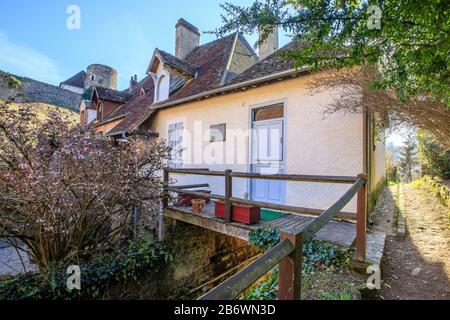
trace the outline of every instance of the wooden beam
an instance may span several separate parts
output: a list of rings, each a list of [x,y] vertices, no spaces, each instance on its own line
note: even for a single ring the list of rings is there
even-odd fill
[[[175,188],[166,188],[167,191],[171,192],[180,193],[196,197],[210,199],[225,200],[225,197],[221,195],[207,193],[203,192],[199,192],[183,190]]]
[[[200,215],[202,214],[193,214],[187,210],[182,212],[181,208],[175,208],[169,207],[164,209],[164,216],[179,221],[207,229],[216,232],[240,239],[248,242],[248,238],[250,230],[238,225],[233,223],[225,224],[222,219],[217,219]]]
[[[230,223],[232,218],[232,212],[233,208],[232,207],[232,201],[231,203],[230,199],[232,196],[232,177],[231,175],[232,171],[230,170],[226,170],[225,173],[225,221],[226,223]]]
[[[233,172],[232,176],[236,178],[245,178],[256,179],[275,180],[295,181],[308,182],[334,183],[352,184],[357,181],[357,177],[341,176],[328,176],[306,175],[284,174],[265,175],[257,173]]]
[[[356,260],[361,262],[365,262],[366,258],[366,232],[367,226],[366,203],[366,176],[360,174],[360,179],[364,179],[364,184],[359,190],[357,196],[357,224],[356,229],[357,233],[356,238]]]
[[[170,173],[181,174],[202,175],[209,176],[224,176],[225,174],[224,172],[220,171],[211,171],[205,170],[187,169],[170,169],[168,170]]]
[[[240,294],[273,268],[294,250],[292,243],[286,239],[279,243],[254,262],[207,293],[198,299],[201,300],[232,300],[239,296]]]
[[[301,300],[301,288],[302,266],[303,240],[303,233],[298,233],[294,230],[281,230],[280,239],[282,241],[288,240],[293,245],[294,249],[291,254],[282,260],[279,267],[279,279],[278,300]]]
[[[324,226],[340,212],[356,194],[365,183],[365,179],[359,178],[355,184],[335,203],[321,215],[303,229],[305,233],[304,238],[305,241],[312,237]]]
[[[290,213],[305,214],[307,215],[320,216],[325,210],[309,208],[290,206],[271,203],[257,201],[251,200],[246,200],[238,198],[233,197],[229,199],[234,203],[243,204],[253,206],[257,206],[261,208],[271,209],[280,211],[284,211]],[[340,212],[335,215],[334,218],[346,219],[351,220],[356,220],[356,214],[349,212]]]
[[[172,186],[173,189],[189,189],[198,188],[209,187],[209,184],[205,183],[207,184],[196,184],[186,185],[182,185]]]

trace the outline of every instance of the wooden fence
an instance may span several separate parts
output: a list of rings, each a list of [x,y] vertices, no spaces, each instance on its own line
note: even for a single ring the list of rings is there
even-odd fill
[[[172,192],[225,201],[225,223],[231,223],[232,207],[234,203],[238,204],[251,205],[293,213],[306,213],[317,214],[317,210],[313,209],[290,206],[249,200],[233,197],[232,186],[232,178],[240,178],[308,182],[343,184],[352,184],[342,197],[310,223],[299,230],[293,229],[281,230],[280,242],[257,260],[204,295],[199,299],[206,300],[229,300],[234,299],[247,289],[263,276],[279,264],[279,288],[278,292],[280,300],[299,300],[301,296],[302,259],[304,242],[311,238],[332,219],[338,217],[348,217],[340,212],[356,194],[357,195],[356,238],[356,260],[365,262],[366,254],[366,177],[363,173],[355,177],[298,175],[283,174],[268,175],[240,172],[234,172],[230,170],[223,171],[209,171],[205,169],[165,169],[164,174],[164,187],[165,193]],[[169,187],[169,173],[211,176],[223,176],[225,180],[225,196],[184,190],[187,186],[177,187]],[[163,199],[163,206],[168,207],[167,196]],[[196,187],[201,185],[191,185],[189,187]]]

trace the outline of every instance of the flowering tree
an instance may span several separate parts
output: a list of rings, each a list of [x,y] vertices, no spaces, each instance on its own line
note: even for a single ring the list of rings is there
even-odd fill
[[[159,203],[162,191],[161,182],[158,175],[169,152],[164,144],[156,142],[150,143],[149,147],[136,152],[137,144],[132,138],[128,143],[117,143],[113,140],[96,137],[94,132],[80,128],[67,120],[63,113],[55,111],[47,115],[45,119],[31,108],[24,105],[18,106],[3,102],[0,106],[0,238],[19,239],[24,245],[19,248],[29,254],[38,267],[47,267],[54,262],[64,262],[115,248],[127,234],[132,208],[139,208],[146,212],[152,212]]]

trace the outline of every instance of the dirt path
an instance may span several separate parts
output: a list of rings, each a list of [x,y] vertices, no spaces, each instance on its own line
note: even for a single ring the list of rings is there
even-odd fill
[[[442,205],[425,186],[415,184],[403,185],[401,194],[404,199],[404,214],[407,226],[407,233],[405,238],[397,237],[387,230],[388,236],[386,244],[385,253],[382,263],[382,276],[384,284],[379,296],[383,299],[400,299],[404,300],[417,299],[450,299],[450,221],[449,209]],[[385,189],[391,194],[391,198],[396,196],[396,186]],[[380,220],[385,222],[391,218],[383,216]],[[385,223],[385,227],[390,225]],[[395,232],[395,228],[390,230]],[[379,224],[377,220],[375,224]]]

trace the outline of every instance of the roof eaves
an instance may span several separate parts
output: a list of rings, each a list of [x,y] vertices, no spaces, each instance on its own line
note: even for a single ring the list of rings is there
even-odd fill
[[[124,114],[111,118],[105,120],[99,123],[98,123],[95,125],[96,127],[101,126],[108,123],[112,122],[116,120],[118,120],[122,118],[124,118],[130,113],[125,113],[127,114]]]
[[[234,90],[253,85],[273,80],[278,78],[282,78],[304,73],[311,71],[310,67],[303,67],[296,69],[291,69],[259,78],[254,79],[230,85],[222,87],[208,91],[181,99],[160,104],[161,105],[156,104],[151,107],[155,110],[170,107],[195,100],[209,97],[210,96],[222,93],[227,93]]]

